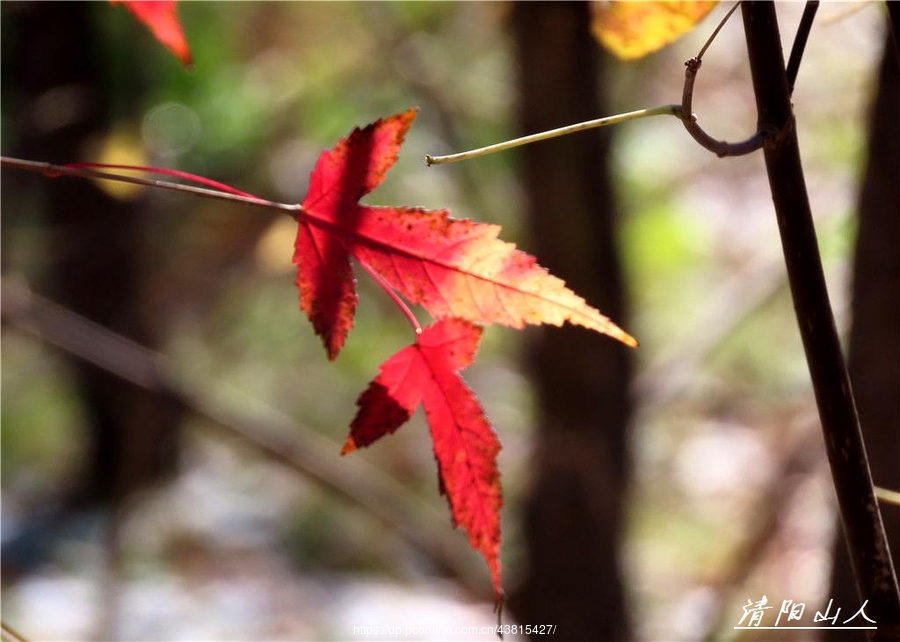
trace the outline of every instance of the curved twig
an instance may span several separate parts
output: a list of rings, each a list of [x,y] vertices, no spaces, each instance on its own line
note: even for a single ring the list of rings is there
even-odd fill
[[[30,290],[26,282],[5,277],[0,288],[2,319],[79,359],[93,365],[121,379],[162,397],[194,414],[206,426],[231,438],[272,462],[297,473],[357,505],[385,524],[474,595],[483,595],[483,585],[454,534],[441,527],[441,515],[429,504],[408,491],[399,481],[362,459],[356,459],[352,467],[341,464],[338,444],[273,409],[251,415],[217,399],[206,390],[197,389],[175,375],[164,356],[89,320]]]
[[[697,56],[685,62],[686,70],[683,91],[680,117],[685,128],[692,137],[703,147],[711,151],[720,157],[745,155],[753,152],[761,148],[765,140],[765,135],[759,130],[747,139],[736,143],[730,143],[718,140],[709,135],[699,124],[696,116],[692,110],[692,102],[695,77],[701,66],[703,56],[727,21],[742,3],[737,1],[720,21],[715,29],[703,45]]]
[[[759,129],[751,136],[743,141],[732,143],[715,139],[702,129],[697,121],[697,117],[692,111],[692,103],[694,84],[697,73],[702,63],[700,55],[685,62],[686,69],[682,100],[682,122],[690,135],[703,147],[711,151],[720,157],[745,155],[762,148],[765,141],[772,134]]]

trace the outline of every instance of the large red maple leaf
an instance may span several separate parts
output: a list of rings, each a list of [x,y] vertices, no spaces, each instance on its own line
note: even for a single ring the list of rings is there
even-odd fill
[[[341,454],[372,443],[384,435],[392,433],[408,420],[421,401],[430,427],[441,489],[447,496],[454,524],[464,527],[473,548],[481,552],[488,565],[496,595],[502,596],[499,556],[501,492],[496,458],[500,450],[500,443],[474,394],[457,372],[473,362],[482,329],[464,320],[452,318],[439,321],[418,333],[415,343],[401,350],[382,364],[378,375],[358,399],[359,410]]]
[[[332,149],[321,154],[312,173],[309,190],[298,216],[299,226],[294,253],[301,304],[324,343],[331,360],[338,355],[353,324],[357,298],[350,260],[351,255],[372,270],[382,281],[411,302],[423,305],[435,318],[458,317],[480,324],[499,323],[519,329],[526,324],[562,324],[567,321],[603,333],[634,347],[635,340],[536,263],[535,258],[498,239],[499,226],[449,218],[448,211],[403,207],[377,207],[359,204],[358,200],[379,185],[394,161],[415,113],[412,109],[355,130]]]
[[[416,331],[416,341],[387,360],[357,402],[359,409],[341,454],[369,444],[397,430],[422,403],[430,426],[441,491],[447,496],[454,525],[463,526],[472,545],[485,557],[498,600],[502,595],[499,558],[501,493],[496,460],[500,444],[476,397],[458,373],[473,361],[482,330],[478,325],[496,322],[519,328],[526,324],[561,324],[568,321],[611,336],[633,346],[637,342],[537,264],[534,258],[497,238],[500,226],[451,219],[445,210],[360,205],[359,199],[377,187],[395,160],[416,111],[410,110],[353,131],[331,150],[322,152],[312,173],[308,194],[297,211],[298,227],[294,254],[301,305],[324,342],[330,359],[337,357],[353,324],[358,299],[350,259],[354,256],[405,312]],[[80,167],[134,169],[173,175],[264,204],[280,206],[203,177],[174,170],[88,163]],[[438,321],[423,330],[397,293],[414,303],[422,304]]]

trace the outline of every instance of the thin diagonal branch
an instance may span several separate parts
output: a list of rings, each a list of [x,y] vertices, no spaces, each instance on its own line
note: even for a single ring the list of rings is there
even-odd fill
[[[114,181],[186,193],[208,198],[233,202],[282,211],[287,213],[296,219],[301,208],[300,204],[286,204],[211,188],[204,188],[161,180],[155,180],[103,171],[81,166],[69,166],[0,156],[0,167],[22,170],[41,174],[50,178],[56,178],[63,176]]]
[[[356,459],[351,466],[339,458],[340,446],[272,409],[263,416],[247,416],[218,402],[175,377],[163,356],[109,330],[31,291],[19,281],[4,277],[2,282],[0,307],[4,321],[33,334],[82,361],[91,364],[135,385],[160,395],[206,421],[206,425],[243,444],[268,459],[306,477],[361,507],[387,525],[477,596],[484,593],[483,584],[458,539],[443,527],[446,518],[434,508],[410,494],[401,484],[362,459]]]
[[[27,642],[25,637],[18,632],[5,621],[0,622],[0,639],[3,642]]]
[[[428,166],[462,161],[506,150],[525,145],[600,127],[626,122],[632,120],[660,115],[668,115],[681,117],[679,106],[672,104],[654,108],[637,110],[582,122],[545,131],[494,144],[488,146],[450,155],[440,156],[426,155],[425,160]]]

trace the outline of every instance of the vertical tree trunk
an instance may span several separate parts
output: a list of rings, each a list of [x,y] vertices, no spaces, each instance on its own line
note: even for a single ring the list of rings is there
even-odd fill
[[[889,34],[885,46],[870,123],[868,157],[858,206],[859,228],[855,255],[852,306],[853,319],[849,343],[849,369],[875,484],[889,489],[900,490],[900,323],[900,151],[900,67],[895,46]],[[859,604],[860,598],[854,582],[848,551],[839,526],[834,551],[835,562],[830,596],[838,604],[849,606]],[[881,509],[895,568],[900,570],[900,506],[881,503]],[[829,629],[827,639],[831,642],[866,638],[861,631],[833,631]]]
[[[631,371],[630,349],[606,338],[575,327],[536,332],[529,351],[529,364],[537,391],[539,412],[534,484],[528,501],[525,524],[529,566],[524,584],[509,603],[521,622],[558,624],[556,639],[628,640],[630,633],[619,560],[624,491],[629,467],[625,435],[631,410],[628,388]],[[533,232],[533,248],[543,264],[620,325],[625,321],[625,297],[615,238],[616,209],[610,178],[610,130],[595,130],[522,148],[521,178],[526,191],[529,227]],[[517,2],[512,13],[519,69],[519,111],[522,135],[600,116],[606,113],[600,89],[605,71],[599,49],[589,33],[590,11],[586,3]]]
[[[148,346],[155,346],[159,325],[142,315],[140,256],[142,246],[141,203],[116,200],[89,181],[19,176],[11,177],[20,188],[27,188],[28,180],[38,184],[46,198],[38,202],[21,197],[27,189],[3,189],[3,208],[8,220],[36,220],[46,224],[45,249],[48,267],[45,282],[32,284],[73,311]],[[89,140],[103,136],[113,124],[110,103],[113,90],[105,85],[102,64],[114,64],[98,58],[97,34],[93,33],[90,3],[32,3],[14,5],[4,19],[12,20],[10,52],[4,58],[6,100],[15,101],[14,154],[59,163],[79,161]],[[72,500],[118,504],[127,494],[174,469],[176,427],[181,413],[152,395],[95,368],[73,362],[72,367],[86,414],[88,452],[83,477],[75,486]],[[139,72],[131,76],[135,85],[122,92],[127,101],[136,101],[140,91]]]

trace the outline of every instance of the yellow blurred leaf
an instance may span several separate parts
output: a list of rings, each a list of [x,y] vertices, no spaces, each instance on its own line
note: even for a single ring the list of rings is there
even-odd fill
[[[279,217],[268,228],[257,243],[254,254],[256,265],[263,273],[275,275],[295,271],[296,267],[293,263],[292,258],[297,231],[297,222],[287,217]]]
[[[718,0],[708,1],[652,1],[644,2],[600,1],[592,3],[592,32],[599,42],[620,58],[628,60],[640,58],[673,42],[689,31],[714,8]]]
[[[148,164],[148,159],[141,139],[132,124],[120,124],[100,137],[89,140],[84,149],[82,155],[85,161],[97,163],[130,165],[143,166]],[[117,200],[126,201],[133,200],[145,189],[142,185],[98,179],[92,179],[95,184],[103,191]]]

